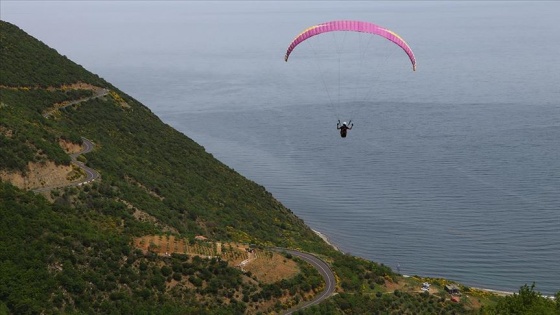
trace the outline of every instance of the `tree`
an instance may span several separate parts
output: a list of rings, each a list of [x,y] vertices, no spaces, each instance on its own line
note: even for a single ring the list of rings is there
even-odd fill
[[[520,288],[519,293],[508,296],[502,299],[492,308],[488,309],[488,314],[497,315],[517,314],[522,315],[540,314],[541,315],[556,315],[560,314],[558,306],[560,302],[557,300],[555,301],[544,296],[539,292],[534,290],[535,284],[533,283],[530,287],[526,284]]]

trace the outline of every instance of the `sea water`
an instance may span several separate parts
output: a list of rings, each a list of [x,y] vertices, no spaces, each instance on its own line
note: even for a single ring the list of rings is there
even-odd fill
[[[343,251],[400,269],[400,273],[453,279],[467,285],[511,291],[534,281],[541,293],[552,294],[560,290],[560,46],[560,25],[556,21],[560,3],[550,2],[218,2],[90,2],[2,3],[2,18],[15,24],[114,84],[152,109],[162,120],[194,139],[220,160],[267,189],[309,225],[324,234]],[[363,67],[339,66],[338,58],[350,55],[354,50],[338,52],[348,44],[369,45],[354,37],[334,36],[334,54],[327,43],[316,41],[314,46],[300,45],[285,64],[283,57],[289,42],[307,26],[335,19],[368,20],[396,31],[409,43],[416,55],[419,69],[414,73],[405,54],[390,43],[375,43],[374,50],[365,50],[376,62]],[[345,140],[337,136],[336,120],[353,120],[354,128]]]

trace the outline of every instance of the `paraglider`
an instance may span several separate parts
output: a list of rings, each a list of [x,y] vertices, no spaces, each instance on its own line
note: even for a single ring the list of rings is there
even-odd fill
[[[332,32],[354,32],[365,33],[387,39],[402,49],[408,57],[412,65],[412,70],[416,72],[416,59],[412,50],[408,44],[404,40],[404,39],[394,32],[378,25],[369,22],[348,20],[336,20],[315,25],[306,29],[296,36],[289,45],[284,56],[284,60],[287,62],[297,46],[312,37],[322,34]],[[340,130],[340,134],[343,139],[347,136],[347,131],[352,129],[351,120],[348,124],[344,123],[341,125],[339,119],[337,126],[337,130]],[[340,94],[340,72],[338,75],[339,92]],[[321,77],[321,81],[325,84],[325,80]],[[358,82],[359,78],[353,78]],[[339,73],[341,67],[339,63]],[[329,98],[331,98],[328,90]]]
[[[341,126],[340,121],[340,119],[337,124],[337,130],[340,130],[340,134],[342,138],[345,138],[347,136],[347,132],[348,130],[352,130],[353,125],[350,120],[348,124],[345,122],[343,122]]]
[[[345,31],[368,33],[386,38],[402,48],[408,56],[412,64],[413,70],[414,72],[416,69],[416,59],[411,49],[405,41],[400,36],[393,32],[380,26],[369,22],[345,20],[338,20],[319,24],[308,28],[298,35],[289,45],[284,59],[287,62],[290,55],[295,48],[302,42],[312,37],[326,32]]]

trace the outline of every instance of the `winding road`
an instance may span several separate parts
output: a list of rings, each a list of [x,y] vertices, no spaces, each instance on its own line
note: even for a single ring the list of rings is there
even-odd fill
[[[83,137],[82,138],[84,149],[81,151],[76,153],[70,154],[71,159],[71,163],[77,166],[85,172],[86,178],[78,182],[61,185],[56,185],[33,189],[34,192],[43,192],[58,188],[77,186],[89,183],[99,178],[100,174],[92,168],[87,167],[84,163],[77,160],[78,156],[92,151],[95,145],[89,140]],[[62,106],[52,108],[43,113],[43,117],[48,118],[55,112],[59,110],[76,104],[105,96],[111,91],[105,88],[96,88],[92,96],[68,102]]]
[[[86,179],[80,182],[73,184],[75,186],[79,186],[88,183],[97,179],[100,177],[99,173],[93,169],[88,167],[82,162],[78,161],[77,158],[79,155],[91,152],[94,148],[94,144],[89,140],[83,137],[82,136],[82,140],[85,147],[82,151],[70,155],[73,163],[85,171],[86,175]]]
[[[58,188],[67,187],[80,186],[91,182],[100,178],[100,174],[92,168],[87,167],[84,163],[77,160],[77,157],[81,155],[92,151],[95,145],[89,140],[83,137],[82,138],[84,148],[80,152],[74,153],[70,155],[71,159],[71,163],[77,166],[83,170],[86,174],[86,178],[80,181],[62,185],[51,186],[33,189],[34,192],[43,192]]]
[[[43,113],[43,117],[48,118],[55,112],[61,109],[74,105],[87,101],[105,96],[110,92],[110,90],[105,88],[101,88],[99,89],[94,91],[94,93],[92,96],[72,101],[69,102],[59,107],[52,108]]]
[[[279,252],[285,252],[301,259],[312,265],[321,275],[325,282],[325,287],[323,291],[318,294],[312,299],[308,301],[301,303],[294,307],[281,314],[291,314],[296,311],[303,309],[310,306],[315,305],[320,303],[334,294],[336,287],[336,278],[329,265],[322,260],[312,254],[298,251],[281,248],[272,248],[272,250]]]

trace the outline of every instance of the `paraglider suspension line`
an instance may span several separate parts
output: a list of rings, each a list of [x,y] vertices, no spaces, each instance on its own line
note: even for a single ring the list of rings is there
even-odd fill
[[[330,106],[336,108],[333,98],[330,92],[327,84],[325,80],[326,75],[325,75],[324,71],[321,67],[318,60],[320,59],[316,48],[312,42],[314,42],[311,40],[307,41],[313,52],[315,58],[311,58],[313,59],[313,63],[318,70],[321,81],[326,92],[329,100]],[[335,113],[338,118],[338,113]]]

